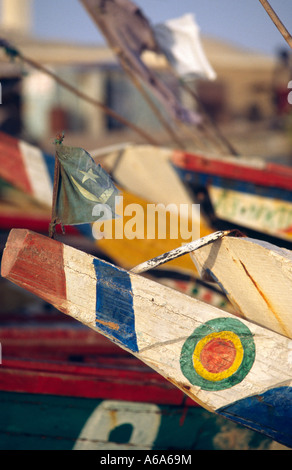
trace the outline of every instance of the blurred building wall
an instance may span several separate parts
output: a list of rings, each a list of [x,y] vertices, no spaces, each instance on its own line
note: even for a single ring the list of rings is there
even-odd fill
[[[0,32],[27,56],[51,69],[59,76],[98,101],[107,105],[135,124],[153,133],[161,131],[161,126],[143,99],[118,65],[115,57],[108,47],[79,45],[41,41],[28,35],[21,36],[3,28]],[[276,66],[276,58],[242,50],[219,41],[204,39],[204,47],[206,54],[217,74],[217,79],[211,82],[201,81],[192,84],[206,107],[215,119],[223,121],[231,121],[237,119],[269,119],[275,111],[272,97],[272,84]],[[23,137],[35,141],[49,140],[59,126],[64,126],[69,133],[85,134],[94,137],[101,136],[123,128],[100,110],[70,93],[45,75],[29,67],[13,64],[8,60],[4,53],[0,50],[0,80],[8,74],[12,80],[18,79],[21,86],[20,91],[21,100],[19,113],[23,124]],[[154,57],[148,62],[173,87],[169,72],[164,60]],[[185,106],[196,107],[195,101],[191,97],[182,94]]]
[[[1,0],[1,21],[2,27],[16,31],[19,33],[25,33],[27,34],[31,32],[33,21],[33,0]]]

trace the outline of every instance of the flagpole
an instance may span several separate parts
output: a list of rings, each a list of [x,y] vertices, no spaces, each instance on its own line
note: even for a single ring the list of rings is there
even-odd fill
[[[52,205],[51,222],[49,226],[49,237],[54,239],[55,235],[55,229],[57,222],[56,207],[60,175],[60,165],[58,157],[56,151],[55,153],[55,160],[54,179],[53,192]],[[63,134],[59,134],[56,136],[55,143],[57,145],[61,145],[63,141],[64,137],[64,131]]]
[[[292,48],[292,37],[271,6],[267,0],[259,0],[262,5],[271,19],[290,47]]]

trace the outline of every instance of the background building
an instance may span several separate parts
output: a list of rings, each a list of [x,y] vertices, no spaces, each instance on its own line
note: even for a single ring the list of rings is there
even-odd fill
[[[163,128],[140,94],[119,66],[113,53],[105,46],[88,46],[48,41],[43,41],[31,35],[33,4],[32,0],[2,0],[2,7],[0,36],[10,41],[27,57],[51,69],[56,74],[88,95],[111,108],[130,121],[152,133],[163,134]],[[57,84],[53,79],[37,70],[17,62],[10,62],[3,48],[0,52],[0,78],[2,86],[2,103],[0,111],[0,130],[22,137],[27,140],[44,146],[58,132],[63,129],[77,141],[81,138],[86,138],[94,146],[113,138],[119,140],[122,131],[126,130],[121,123],[109,117],[101,110],[85,102]],[[288,83],[287,67],[283,67],[278,58],[245,50],[212,38],[203,38],[203,46],[207,57],[217,74],[216,81],[201,81],[189,84],[196,92],[211,117],[223,125],[247,122],[265,122],[273,119],[277,110],[275,99],[275,77],[282,80],[282,89]],[[189,107],[196,108],[196,102],[181,89],[177,89],[177,83],[173,79],[163,58],[148,54],[145,59],[167,82]]]

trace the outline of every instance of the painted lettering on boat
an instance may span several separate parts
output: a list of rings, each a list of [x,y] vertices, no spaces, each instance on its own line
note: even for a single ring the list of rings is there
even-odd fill
[[[253,228],[271,231],[280,233],[288,238],[292,236],[292,203],[255,195],[247,194],[211,186],[210,191],[211,199],[214,206],[217,217],[230,220],[236,223],[242,224],[246,224]]]

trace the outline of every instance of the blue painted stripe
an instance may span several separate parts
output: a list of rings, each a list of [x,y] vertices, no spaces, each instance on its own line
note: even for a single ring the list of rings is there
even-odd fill
[[[272,199],[277,199],[285,201],[292,202],[292,187],[291,191],[280,188],[254,184],[249,182],[226,178],[210,174],[193,172],[179,168],[175,166],[174,167],[176,171],[182,180],[190,184],[199,185],[208,188],[211,184],[216,187],[228,190],[231,190]]]
[[[260,395],[253,396],[237,401],[226,407],[216,410],[218,414],[222,415],[240,424],[247,426],[254,430],[265,433],[266,435],[288,447],[292,447],[292,387],[280,387],[270,390]]]
[[[135,327],[135,317],[133,303],[133,295],[131,281],[129,273],[103,261],[94,258],[93,262],[96,275],[96,326],[106,334],[117,341],[122,345],[134,352],[138,352],[138,348]]]

